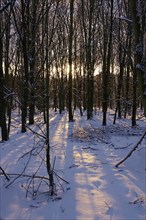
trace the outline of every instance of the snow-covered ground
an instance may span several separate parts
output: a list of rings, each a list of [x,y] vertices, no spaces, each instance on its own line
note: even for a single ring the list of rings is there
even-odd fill
[[[72,124],[68,122],[68,115],[66,112],[61,115],[51,112],[50,117],[50,136],[51,156],[55,174],[54,177],[55,182],[56,194],[51,198],[49,194],[49,188],[47,179],[40,179],[39,177],[47,176],[45,164],[45,148],[44,139],[28,130],[28,132],[23,134],[20,132],[19,115],[14,116],[17,121],[12,120],[12,126],[10,140],[4,143],[0,142],[0,165],[5,171],[8,175],[9,181],[2,175],[0,177],[0,220],[66,220],[87,220],[146,220],[146,136],[136,150],[126,161],[117,168],[115,166],[119,161],[125,157],[138,141],[146,128],[146,119],[142,118],[137,121],[137,126],[132,129],[130,119],[117,119],[116,124],[113,126],[113,112],[108,112],[107,126],[103,127],[101,124],[102,113],[98,111],[92,120],[86,120],[86,116],[80,117],[78,110],[75,113],[75,120]],[[36,125],[29,127],[43,136],[44,126],[41,120],[41,115],[36,115]],[[22,174],[18,179],[15,174]],[[30,178],[34,175],[39,178]]]

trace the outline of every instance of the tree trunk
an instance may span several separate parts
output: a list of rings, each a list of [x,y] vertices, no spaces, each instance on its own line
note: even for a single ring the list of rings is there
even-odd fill
[[[70,0],[70,18],[69,33],[69,73],[68,88],[69,92],[68,90],[68,100],[69,116],[69,121],[72,122],[73,120],[72,105],[72,57],[73,41],[73,21],[74,5],[74,0]]]
[[[36,34],[37,36],[36,30],[37,26],[36,25],[36,17],[37,7],[38,1],[36,0],[34,1],[32,1],[32,18],[30,20],[30,37],[29,54],[29,61],[30,71],[29,76],[30,92],[30,96],[29,113],[29,123],[30,125],[34,124],[34,120],[35,106],[35,73],[36,69],[35,67],[36,51],[35,47],[36,43]]]
[[[90,0],[89,17],[89,26],[87,31],[88,33],[88,38],[86,44],[87,44],[86,53],[86,57],[87,75],[87,119],[91,119],[93,115],[93,84],[94,86],[93,79],[94,70],[93,67],[93,62],[92,58],[93,54],[91,54],[92,52],[92,46],[93,40],[92,42],[93,34],[93,29],[92,31],[93,22],[94,6],[95,2],[94,0]]]
[[[0,49],[1,47],[0,52],[0,122],[2,141],[7,141],[8,139],[8,135],[6,121],[6,105],[4,95],[4,82],[3,65],[3,41],[2,36],[3,38],[2,29],[2,15],[1,13],[0,20]],[[1,7],[1,3],[0,5]]]
[[[132,110],[132,126],[136,126],[136,112],[137,102],[136,104],[137,98],[137,76],[136,71],[134,68],[133,75],[133,95]]]
[[[141,27],[140,19],[138,15],[138,1],[136,0],[135,1],[131,0],[129,1],[130,5],[131,14],[133,22],[133,29],[135,41],[135,59],[136,72],[138,80],[138,83],[140,91],[142,98],[144,110],[144,114],[146,117],[146,96],[144,92],[144,76],[145,76],[143,68],[142,69],[143,63],[143,39]],[[143,16],[145,16],[144,14]]]
[[[106,115],[108,104],[109,95],[108,86],[109,77],[110,73],[110,69],[111,55],[112,46],[113,24],[113,0],[111,0],[110,16],[110,24],[109,35],[107,32],[106,27],[104,27],[104,41],[103,58],[103,107],[102,105],[103,111],[103,120],[102,124],[105,125],[106,125]],[[103,14],[103,19],[105,20],[104,16]],[[107,22],[107,17],[106,20]],[[105,26],[105,23],[104,24]]]
[[[144,81],[144,95],[146,98],[146,24],[145,26],[145,30],[143,31],[145,31],[143,40],[144,44],[143,42],[144,48],[144,77],[143,75]],[[146,23],[146,19],[145,17],[145,21]]]
[[[26,119],[27,115],[28,97],[28,78],[29,74],[28,67],[28,52],[27,48],[28,44],[28,36],[29,32],[28,28],[29,10],[29,5],[28,3],[26,7],[25,4],[22,0],[21,0],[22,14],[23,31],[22,31],[23,33],[21,41],[22,47],[23,58],[24,66],[24,81],[23,88],[22,101],[21,105],[22,103],[21,111],[22,109],[21,119],[22,117],[22,124],[21,131],[22,133],[26,132]]]
[[[45,25],[46,43],[46,55],[45,53],[46,61],[46,164],[47,172],[49,176],[50,192],[51,196],[54,195],[54,183],[53,168],[51,167],[51,163],[50,146],[49,127],[49,115],[50,95],[49,87],[50,83],[50,71],[49,54],[49,47],[48,28],[48,12],[49,14],[48,7],[48,3],[46,6],[46,16]]]

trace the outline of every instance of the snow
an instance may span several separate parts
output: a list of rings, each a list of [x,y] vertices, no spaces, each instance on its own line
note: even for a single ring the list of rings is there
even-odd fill
[[[68,122],[68,115],[66,111],[61,115],[51,111],[50,118],[50,140],[52,163],[54,162],[54,171],[60,178],[55,175],[56,193],[51,199],[49,192],[49,188],[45,180],[40,183],[40,179],[35,179],[22,176],[18,178],[12,183],[16,176],[9,175],[10,181],[7,181],[3,175],[0,176],[0,200],[0,220],[48,220],[52,219],[71,220],[71,219],[82,220],[88,219],[93,220],[141,220],[146,219],[146,144],[146,136],[135,152],[122,164],[117,169],[115,166],[135,145],[146,128],[146,120],[144,117],[139,119],[136,127],[131,127],[131,123],[130,119],[117,119],[116,124],[113,126],[113,112],[108,111],[108,122],[106,127],[102,125],[102,114],[99,110],[92,120],[86,120],[86,115],[80,118],[79,111],[75,112],[75,122]],[[7,174],[12,174],[23,173],[23,175],[28,175],[47,176],[45,164],[45,150],[43,138],[34,134],[29,130],[25,133],[20,133],[19,115],[15,114],[14,118],[18,121],[12,121],[12,126],[10,140],[0,144],[0,157],[1,161],[0,166],[4,169]],[[36,116],[36,125],[31,126],[31,129],[43,135],[45,127],[40,114]]]

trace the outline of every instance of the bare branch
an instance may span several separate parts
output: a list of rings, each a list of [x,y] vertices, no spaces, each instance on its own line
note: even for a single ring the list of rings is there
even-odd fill
[[[8,173],[7,176],[10,175],[8,176],[13,176],[26,177],[31,178],[42,179],[49,180],[49,178],[45,176],[41,176],[35,175],[37,176],[32,175],[22,174],[15,173],[15,174]],[[0,175],[5,175],[2,173],[0,173]]]
[[[122,159],[119,163],[117,163],[115,167],[117,167],[121,164],[128,158],[130,157],[133,152],[137,149],[139,144],[141,144],[142,141],[146,134],[146,132],[145,130],[141,137],[132,150],[128,153],[126,157]]]
[[[1,170],[3,175],[4,175],[9,182],[10,179],[8,177],[8,176],[2,168],[1,166],[0,169]]]
[[[4,5],[0,8],[0,13],[4,12],[10,5],[14,5],[14,4],[16,0],[11,0],[9,1]]]

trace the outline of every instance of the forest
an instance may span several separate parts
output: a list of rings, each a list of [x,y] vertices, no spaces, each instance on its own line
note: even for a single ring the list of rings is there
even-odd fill
[[[31,220],[35,219],[46,220],[60,219],[123,220],[146,219],[146,190],[145,186],[146,170],[145,162],[146,158],[146,4],[145,0],[0,0],[0,7],[0,184],[0,193],[0,220]]]

